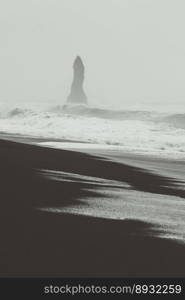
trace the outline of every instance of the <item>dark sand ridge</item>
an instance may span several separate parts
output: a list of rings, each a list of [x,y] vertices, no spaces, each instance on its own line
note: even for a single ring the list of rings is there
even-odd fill
[[[1,207],[0,211],[1,217],[2,243],[0,261],[1,266],[0,271],[0,276],[109,276],[185,276],[185,250],[184,245],[171,240],[163,239],[157,236],[156,232],[158,228],[151,224],[135,220],[126,220],[122,221],[64,214],[57,214],[39,211],[35,208],[44,207],[59,207],[74,204],[80,204],[80,199],[91,196],[102,199],[95,187],[94,192],[88,191],[88,183],[80,180],[72,181],[54,181],[41,175],[40,169],[59,171],[126,182],[135,190],[167,195],[176,195],[184,198],[185,190],[176,187],[176,182],[170,178],[153,174],[144,169],[108,160],[92,155],[70,151],[52,149],[0,140],[0,151]]]

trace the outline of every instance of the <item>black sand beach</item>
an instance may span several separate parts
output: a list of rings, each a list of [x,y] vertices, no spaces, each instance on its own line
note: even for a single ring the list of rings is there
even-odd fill
[[[0,179],[1,185],[0,202],[1,238],[0,261],[0,277],[40,277],[68,276],[73,277],[96,277],[100,276],[109,277],[178,277],[185,277],[185,245],[182,241],[164,238],[160,236],[160,226],[140,220],[114,220],[92,216],[76,215],[65,213],[54,213],[40,209],[51,207],[59,208],[63,207],[78,206],[82,204],[81,199],[92,197],[101,200],[97,181],[94,182],[94,188],[92,192],[90,181],[74,177],[70,174],[112,180],[130,185],[129,190],[167,196],[176,196],[185,199],[185,191],[181,186],[181,179],[176,176],[176,181],[172,178],[173,168],[178,170],[178,166],[171,162],[171,173],[165,175],[163,171],[161,176],[159,164],[151,160],[139,163],[139,158],[132,161],[126,156],[124,164],[124,156],[110,159],[94,155],[72,151],[59,150],[27,144],[4,140],[0,140]],[[65,172],[55,180],[43,175],[42,170]],[[157,173],[150,171],[152,165],[157,168]]]

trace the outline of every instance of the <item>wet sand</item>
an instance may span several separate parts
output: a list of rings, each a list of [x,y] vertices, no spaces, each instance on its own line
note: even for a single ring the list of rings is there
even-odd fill
[[[96,277],[100,276],[111,277],[115,276],[122,277],[164,277],[185,276],[185,248],[183,240],[168,238],[161,235],[162,227],[156,222],[148,220],[124,218],[120,219],[102,216],[79,214],[85,206],[85,202],[91,199],[101,203],[102,195],[102,189],[109,191],[103,195],[114,207],[114,192],[119,188],[119,204],[121,195],[129,208],[129,197],[124,197],[128,193],[132,194],[137,203],[137,193],[146,194],[149,201],[150,193],[154,202],[156,196],[156,208],[158,204],[158,197],[174,201],[183,201],[185,194],[183,183],[183,162],[160,162],[154,159],[128,156],[121,153],[86,153],[72,151],[52,149],[31,144],[17,143],[12,141],[0,140],[0,177],[1,183],[0,212],[1,227],[0,276],[7,277],[31,276],[35,277],[42,276]],[[74,207],[78,210],[78,214],[69,213]],[[52,212],[47,209],[53,207],[60,212]],[[86,212],[91,205],[88,201]]]

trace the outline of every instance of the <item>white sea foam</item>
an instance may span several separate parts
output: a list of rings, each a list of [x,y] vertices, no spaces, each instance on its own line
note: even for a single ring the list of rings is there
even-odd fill
[[[101,147],[116,148],[116,147],[126,151],[141,153],[152,154],[177,158],[185,158],[185,115],[181,114],[170,115],[144,111],[117,111],[94,108],[82,107],[64,109],[60,106],[56,106],[51,109],[43,110],[14,108],[10,110],[1,110],[0,123],[0,131],[8,133],[25,135],[37,137],[49,138],[66,139],[95,144]],[[63,147],[63,145],[55,144],[47,144],[51,146]]]

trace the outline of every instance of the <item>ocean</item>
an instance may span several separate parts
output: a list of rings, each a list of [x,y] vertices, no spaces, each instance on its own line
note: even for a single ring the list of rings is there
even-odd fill
[[[139,154],[154,155],[178,159],[185,159],[185,114],[180,112],[171,112],[148,110],[121,110],[82,106],[75,106],[67,107],[60,105],[55,105],[43,108],[10,107],[2,108],[0,116],[0,132],[5,133],[14,134],[32,137],[46,138],[52,140],[46,145],[60,148],[61,144],[57,142],[53,142],[52,139],[66,140],[76,141],[80,143],[80,147],[87,147],[88,143],[93,147],[98,147],[108,149],[116,149]]]

